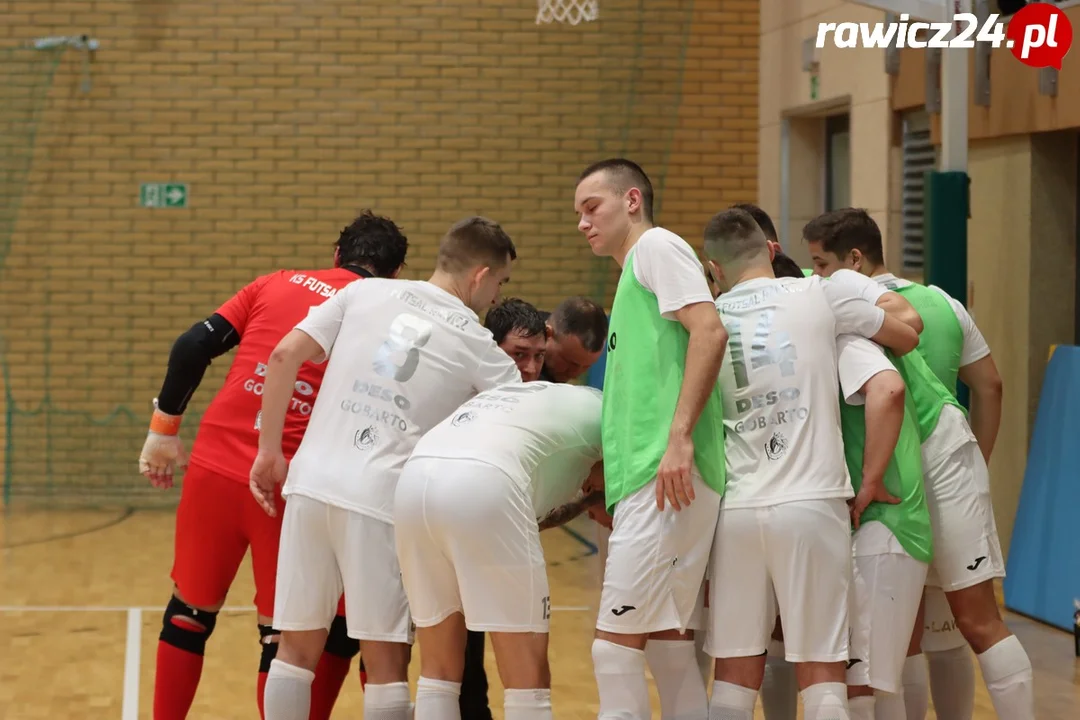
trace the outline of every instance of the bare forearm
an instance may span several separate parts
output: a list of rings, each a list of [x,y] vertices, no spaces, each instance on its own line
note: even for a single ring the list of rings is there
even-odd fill
[[[904,416],[904,393],[887,392],[867,393],[865,404],[865,425],[866,429],[863,465],[863,478],[879,479],[883,478],[895,451]]]
[[[999,430],[1002,412],[1002,397],[1000,392],[982,392],[972,389],[971,397],[970,425],[986,462],[989,463]]]
[[[727,332],[720,326],[716,331],[705,331],[690,334],[686,355],[684,375],[670,431],[671,435],[690,436],[716,384],[727,344]]]
[[[275,351],[268,360],[266,376],[264,380],[260,418],[259,451],[280,452],[285,418],[290,398],[292,394],[298,370],[301,363],[286,354]]]
[[[539,527],[541,531],[560,526],[579,516],[590,507],[604,502],[604,490],[595,490],[587,493],[581,489],[573,500],[551,511],[539,521]]]

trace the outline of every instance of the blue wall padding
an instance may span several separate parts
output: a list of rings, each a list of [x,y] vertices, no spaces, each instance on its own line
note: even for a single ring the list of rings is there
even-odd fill
[[[1004,590],[1006,607],[1065,630],[1073,628],[1074,598],[1080,598],[1080,346],[1059,346],[1052,355],[1044,379],[1010,546]]]

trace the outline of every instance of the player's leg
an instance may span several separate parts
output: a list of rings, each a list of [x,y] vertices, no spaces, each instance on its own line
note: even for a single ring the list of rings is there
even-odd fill
[[[700,595],[719,512],[720,497],[703,482],[695,469],[693,473],[695,501],[678,512],[668,507],[662,512],[657,509],[655,481],[617,503],[608,552],[596,632],[592,652],[600,699],[600,717],[648,717],[650,713],[644,648],[649,640],[677,642],[664,656],[668,665],[656,676],[672,679],[657,688],[666,711],[680,716],[700,713],[707,705],[707,695],[697,664],[692,632],[701,625]]]
[[[481,632],[468,631],[464,659],[464,670],[460,700],[461,716],[466,720],[492,720],[488,697],[488,683],[484,664],[485,656],[485,634]]]
[[[906,720],[925,720],[929,705],[929,684],[925,659],[921,649],[924,635],[926,602],[924,596],[920,603],[911,635],[902,674],[903,698]]]
[[[903,689],[903,672],[918,614],[928,566],[907,554],[888,528],[878,522],[871,521],[861,526],[855,535],[850,614],[851,624],[851,646],[847,674],[850,714],[855,720],[907,720]]]
[[[787,659],[794,662],[806,720],[848,719],[846,664],[849,658],[849,595],[852,559],[850,521],[847,505],[843,500],[831,499],[788,503],[768,508],[766,515],[765,554],[783,624]]]
[[[935,536],[934,570],[947,599],[960,631],[975,653],[995,709],[1000,716],[1025,720],[1034,717],[1033,673],[1027,653],[1005,624],[998,607],[992,580],[1004,576],[1004,565],[990,498],[988,472],[978,444],[972,440],[927,470],[928,488],[933,501],[930,507]]]
[[[292,495],[286,504],[283,518],[275,588],[273,628],[280,632],[278,651],[269,668],[264,696],[265,716],[267,720],[307,720],[310,713],[312,683],[343,588],[334,546],[335,519],[340,526],[341,518],[335,516],[335,508],[305,496]]]
[[[711,683],[714,665],[713,660],[703,651],[705,631],[683,633],[676,632],[656,633],[650,635],[645,647],[646,663],[653,676],[661,701],[661,716],[667,718],[678,718],[684,709],[691,706],[689,701],[697,694],[696,677],[690,682],[689,669],[693,668],[702,678],[701,691],[705,691],[706,685]],[[696,627],[701,625],[705,615],[706,595],[709,583],[705,581],[700,588],[698,603],[693,612]],[[690,692],[684,692],[684,688],[688,688]]]
[[[250,491],[243,485],[198,466],[191,466],[185,475],[176,520],[174,562],[172,573],[174,592],[164,613],[157,651],[154,693],[154,720],[179,720],[187,716],[200,680],[206,644],[214,629],[218,613],[247,549],[247,541],[238,518],[245,496],[250,500]]]
[[[738,509],[723,508],[720,514],[710,560],[710,609],[705,649],[716,660],[714,681],[710,703],[710,716],[742,720],[751,720],[765,671],[765,656],[777,618],[776,600],[766,565],[761,514],[767,511],[754,508]]]
[[[315,679],[312,686],[311,705],[309,720],[329,720],[334,706],[350,670],[352,659],[360,653],[359,641],[348,637],[344,598],[342,595],[328,634],[327,640],[315,671]]]
[[[760,694],[762,707],[766,720],[796,720],[798,701],[798,684],[796,679],[794,665],[786,660],[783,640],[782,627],[779,616],[777,616],[776,623],[768,649],[764,674]]]
[[[968,645],[957,625],[944,592],[938,587],[926,586],[924,596],[925,618],[923,624],[923,635],[915,650],[925,656],[923,676],[924,683],[928,686],[921,691],[932,697],[935,710],[939,717],[960,720],[972,720],[974,711],[975,677],[973,657]],[[921,720],[925,717],[928,700],[924,699],[922,705],[924,713],[915,720]]]

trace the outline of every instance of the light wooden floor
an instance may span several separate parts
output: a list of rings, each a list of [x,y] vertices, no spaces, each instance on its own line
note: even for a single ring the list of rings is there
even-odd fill
[[[0,693],[0,720],[26,720],[62,718],[125,720],[150,717],[156,645],[163,607],[169,598],[173,527],[173,514],[160,511],[125,512],[19,511],[0,516]],[[597,699],[591,666],[590,648],[600,570],[598,558],[570,534],[559,530],[544,533],[554,604],[551,649],[555,717],[561,720],[583,720],[596,718]],[[250,567],[245,561],[227,604],[239,609],[222,613],[207,652],[202,681],[191,718],[257,718],[254,691],[259,652],[254,613],[249,608],[253,595]],[[1029,652],[1035,669],[1039,720],[1080,718],[1080,662],[1074,660],[1071,635],[1011,615],[1008,621]],[[347,682],[335,712],[336,719],[362,717],[362,694],[354,674]],[[492,683],[491,702],[496,718],[502,718],[502,695],[489,647],[488,668]],[[976,717],[982,720],[996,717],[979,680]],[[588,521],[577,527],[591,537]],[[412,676],[414,683],[418,664],[414,659]],[[654,694],[654,718],[660,715]]]

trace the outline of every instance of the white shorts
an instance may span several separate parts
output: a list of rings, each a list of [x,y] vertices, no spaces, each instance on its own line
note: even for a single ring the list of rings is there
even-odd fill
[[[899,693],[903,687],[902,674],[916,620],[929,565],[908,555],[890,530],[880,522],[872,521],[860,526],[853,539],[854,553],[851,593],[851,646],[846,681],[849,686],[868,686],[887,693]]]
[[[273,627],[280,631],[302,631],[330,629],[343,590],[345,595],[346,620],[348,636],[358,640],[412,643],[413,629],[395,550],[393,525],[295,493],[286,500],[279,547]]]
[[[713,658],[749,657],[766,653],[779,611],[782,621],[786,660],[793,662],[837,662],[849,659],[848,608],[852,558],[851,529],[847,504],[842,498],[793,502],[758,508],[722,509],[718,524],[710,568],[710,624],[705,649]]]
[[[947,599],[942,589],[927,586],[925,590],[925,607],[923,635],[921,641],[921,648],[923,652],[939,652],[967,646],[967,642],[959,630]]]
[[[394,513],[398,556],[401,564],[402,578],[417,627],[433,627],[457,611],[464,614],[467,628],[483,632],[526,632],[545,633],[549,632],[550,600],[545,561],[527,482],[513,479],[495,466],[476,461],[417,458],[408,461],[397,484]]]
[[[1004,577],[1005,569],[991,501],[988,471],[978,444],[972,439],[925,471],[927,499],[934,536],[934,557],[927,580],[928,585],[950,592],[973,586],[993,578]]]
[[[662,512],[657,508],[655,480],[617,503],[615,508],[601,595],[597,629],[618,634],[640,634],[670,630],[700,629],[703,598],[702,588],[707,568],[721,502],[721,496],[705,484],[695,468],[692,479],[695,500],[677,512],[666,502]]]

